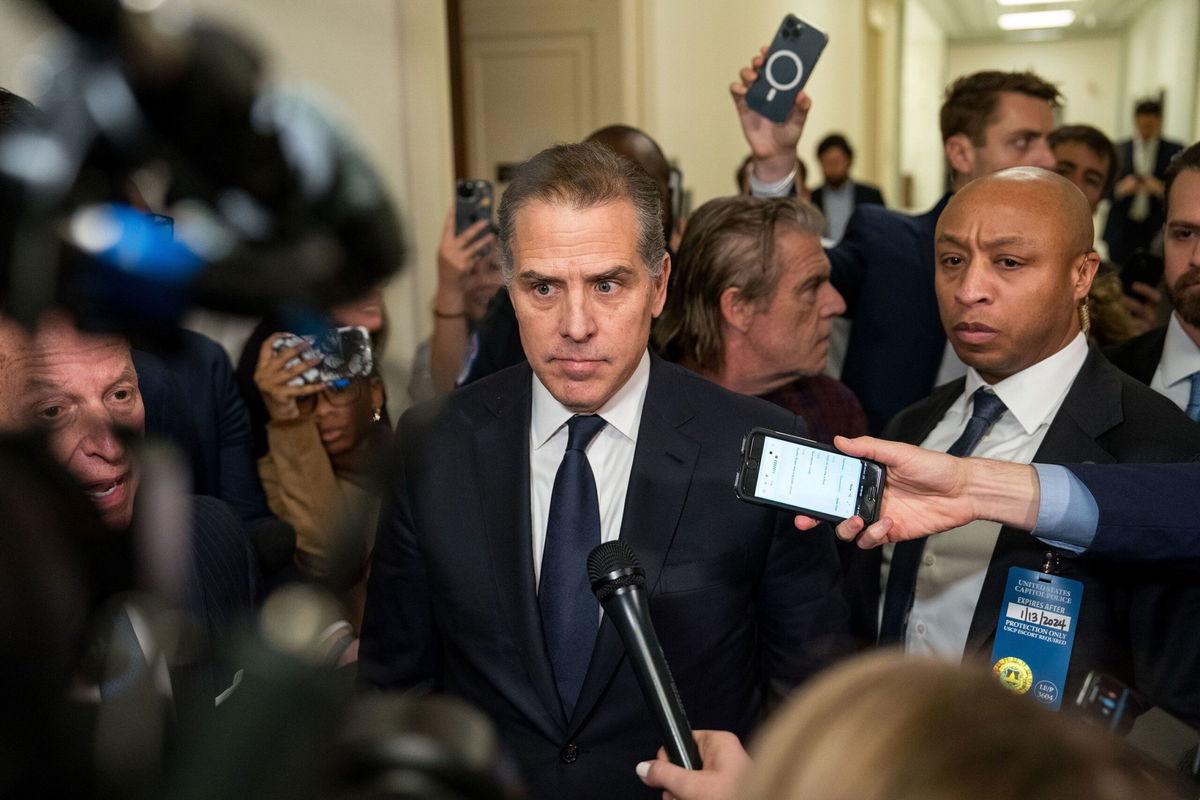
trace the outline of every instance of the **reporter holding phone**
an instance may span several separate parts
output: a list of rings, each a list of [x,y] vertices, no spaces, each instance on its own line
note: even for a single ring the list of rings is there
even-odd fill
[[[418,344],[414,357],[408,391],[413,402],[423,402],[452,391],[466,375],[474,361],[479,345],[477,329],[487,310],[489,302],[501,286],[500,273],[488,220],[481,219],[460,232],[456,228],[456,207],[452,205],[445,220],[437,253],[437,286],[432,308],[433,330],[430,338]]]
[[[391,430],[382,417],[384,386],[376,371],[367,377],[327,383],[293,385],[289,383],[321,358],[306,342],[275,351],[272,346],[282,333],[268,337],[262,344],[254,378],[268,412],[267,453],[258,460],[258,469],[271,511],[296,529],[295,561],[302,574],[315,579],[343,579],[347,585],[342,596],[350,622],[357,633],[365,595],[366,565],[373,541],[380,501],[373,482],[373,471],[391,441]]]

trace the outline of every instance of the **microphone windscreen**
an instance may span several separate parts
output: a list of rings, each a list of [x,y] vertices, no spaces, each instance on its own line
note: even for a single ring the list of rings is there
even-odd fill
[[[587,561],[588,574],[593,591],[601,603],[617,589],[631,585],[644,586],[645,575],[635,554],[624,541],[614,540],[599,545],[590,552]]]

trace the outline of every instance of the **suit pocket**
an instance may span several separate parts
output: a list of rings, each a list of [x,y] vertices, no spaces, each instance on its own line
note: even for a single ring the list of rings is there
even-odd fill
[[[660,578],[660,593],[665,594],[686,592],[739,581],[744,575],[744,556],[740,553],[732,553],[719,558],[665,565]]]

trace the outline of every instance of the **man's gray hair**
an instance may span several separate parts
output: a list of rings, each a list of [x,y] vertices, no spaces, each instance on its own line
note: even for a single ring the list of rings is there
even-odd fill
[[[777,238],[785,231],[819,238],[826,224],[820,211],[809,203],[792,198],[760,198],[737,196],[708,201],[691,215],[672,270],[670,291],[653,337],[661,355],[668,360],[686,363],[700,370],[719,372],[724,358],[722,295],[730,286],[738,288],[741,299],[763,309],[769,305],[788,266],[775,254]]]
[[[656,280],[662,277],[662,264],[665,246],[661,217],[661,204],[656,184],[641,168],[602,145],[591,142],[559,145],[544,150],[520,166],[514,179],[505,190],[499,206],[498,221],[499,254],[502,278],[506,286],[510,284],[514,270],[512,251],[517,213],[531,201],[580,209],[586,209],[621,201],[629,201],[634,207],[638,227],[637,236],[638,253],[651,277]]]

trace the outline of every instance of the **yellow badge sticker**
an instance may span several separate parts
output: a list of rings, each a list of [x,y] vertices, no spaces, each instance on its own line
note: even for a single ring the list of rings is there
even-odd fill
[[[1026,662],[1016,657],[1005,657],[997,661],[993,667],[993,672],[1001,684],[1017,694],[1024,694],[1031,688],[1033,677],[1032,671]]]

